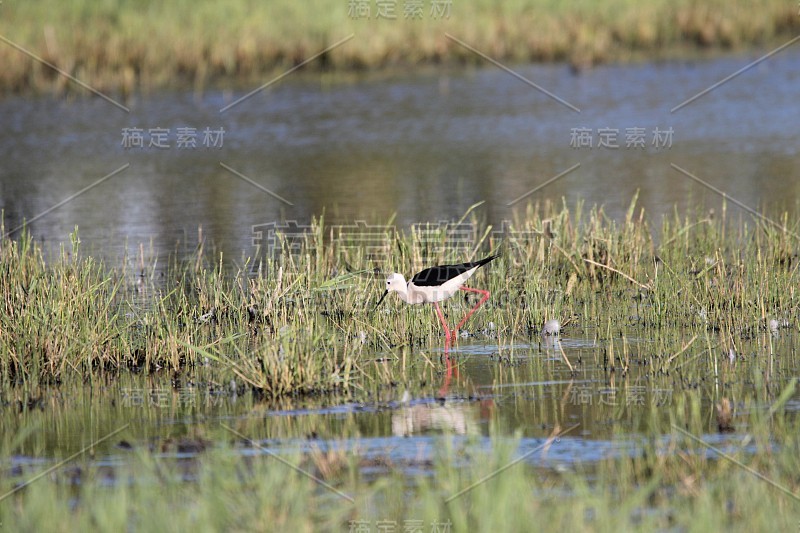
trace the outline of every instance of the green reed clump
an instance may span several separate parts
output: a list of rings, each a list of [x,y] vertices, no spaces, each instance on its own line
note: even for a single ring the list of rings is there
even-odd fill
[[[477,273],[470,283],[492,291],[492,299],[462,328],[465,334],[512,346],[517,341],[538,341],[543,322],[555,318],[577,331],[593,331],[611,364],[631,365],[627,336],[656,336],[678,330],[686,339],[662,340],[647,362],[654,373],[686,364],[699,368],[711,360],[701,354],[736,352],[740,343],[766,333],[770,327],[797,328],[798,296],[797,220],[784,218],[785,231],[761,219],[734,219],[726,212],[664,219],[657,234],[634,199],[623,221],[610,220],[601,209],[568,208],[551,203],[532,205],[501,233],[481,222],[476,212],[467,214],[473,234],[455,244],[446,226],[421,236],[413,230],[386,234],[381,248],[334,236],[321,220],[314,224],[302,244],[285,242],[279,253],[247,259],[238,265],[199,248],[192,257],[171,261],[162,276],[105,266],[81,254],[77,244],[46,263],[39,245],[26,235],[15,241],[4,238],[0,250],[4,312],[0,320],[0,377],[4,382],[55,381],[70,373],[89,379],[100,373],[126,370],[191,373],[210,365],[219,368],[222,383],[231,378],[272,396],[328,391],[364,386],[377,351],[405,360],[406,348],[440,347],[442,331],[429,306],[406,306],[392,295],[376,310],[386,274],[395,271],[410,275],[432,264],[455,263],[497,252],[500,257]],[[461,293],[443,305],[447,320],[454,323],[477,301],[473,294]]]
[[[25,234],[16,242],[4,237],[0,248],[0,291],[3,308],[0,317],[0,373],[4,382],[58,382],[65,373],[77,372],[88,376],[105,368],[117,367],[122,364],[119,325],[114,303],[120,287],[119,280],[91,258],[79,258],[77,237],[73,238],[71,250],[63,249],[52,265],[46,263],[39,245],[33,241],[29,234]]]

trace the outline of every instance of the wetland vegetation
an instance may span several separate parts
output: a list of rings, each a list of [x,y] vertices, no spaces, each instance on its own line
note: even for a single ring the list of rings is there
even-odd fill
[[[537,522],[584,530],[639,529],[740,530],[794,527],[800,512],[796,376],[798,316],[798,221],[788,216],[755,217],[734,208],[669,217],[655,225],[634,202],[622,222],[609,221],[602,209],[546,203],[529,206],[502,237],[481,221],[478,209],[467,214],[475,228],[473,256],[496,250],[501,256],[473,280],[493,297],[472,319],[450,354],[442,352],[442,334],[428,306],[385,305],[375,310],[385,271],[413,272],[425,265],[463,260],[463,250],[420,246],[413,232],[401,231],[386,240],[384,258],[331,240],[321,219],[307,233],[303,247],[229,261],[200,246],[192,256],[161,265],[143,255],[118,269],[82,255],[77,232],[71,248],[48,252],[27,234],[2,241],[0,257],[3,309],[0,315],[0,367],[3,431],[0,523],[13,530],[236,528],[243,529],[351,530],[359,524],[375,531],[379,523],[438,525],[457,531],[522,530]],[[481,430],[463,432],[458,423],[435,430],[428,452],[397,458],[389,441],[371,452],[358,444],[382,422],[358,422],[360,409],[406,421],[399,437],[410,437],[414,410],[448,409],[447,418],[480,410]],[[224,405],[162,408],[124,405],[125,389],[143,377],[175,395],[188,388],[225,397]],[[642,402],[576,403],[575,389],[594,382],[623,391],[642,390]],[[543,322],[561,320],[564,348],[536,352]],[[45,450],[60,458],[80,457],[36,480],[42,467],[22,460]],[[476,358],[491,366],[490,389],[470,383],[469,363]],[[619,444],[593,456],[581,450],[603,434]],[[497,404],[515,405],[516,424],[498,415]],[[590,339],[579,357],[569,348],[569,337]],[[489,357],[469,355],[474,344],[489,345]],[[455,299],[444,306],[452,314],[471,303]],[[555,391],[530,402],[525,389]],[[325,406],[350,405],[330,421]],[[657,392],[667,390],[669,401],[652,401]],[[442,398],[419,405],[407,399],[412,398]]]
[[[483,0],[443,2],[448,12],[432,13],[432,2],[422,2],[422,16],[405,17],[404,2],[393,2],[395,19],[380,15],[376,3],[335,0],[253,2],[245,0],[222,3],[206,0],[169,2],[113,0],[64,2],[50,0],[35,2],[9,2],[0,6],[0,33],[7,41],[0,48],[0,90],[10,92],[83,90],[15,48],[21,47],[60,69],[103,91],[125,94],[181,85],[201,90],[209,84],[247,82],[288,69],[353,33],[358,38],[325,54],[309,68],[343,71],[449,63],[479,64],[483,59],[446,38],[447,32],[497,60],[512,62],[567,62],[578,68],[611,61],[622,61],[762,47],[793,37],[800,28],[797,3],[780,0],[749,2],[742,0],[658,0],[644,4],[630,0],[555,2],[551,0]],[[367,16],[357,16],[356,4],[371,6]]]
[[[681,331],[681,338],[665,338],[638,361],[653,373],[668,373],[692,353],[697,370],[712,370],[717,354],[739,353],[738,343],[781,328],[797,328],[798,292],[797,222],[786,215],[778,219],[732,217],[727,210],[666,219],[655,229],[633,201],[621,224],[608,219],[601,208],[569,208],[551,203],[532,206],[502,234],[474,218],[471,251],[449,246],[447,226],[437,227],[441,245],[420,244],[419,236],[409,230],[387,235],[380,248],[360,249],[352,244],[329,240],[323,220],[318,220],[302,238],[272,255],[262,254],[229,262],[200,246],[192,256],[166,265],[150,264],[143,254],[126,268],[111,268],[81,254],[78,233],[73,234],[71,248],[47,255],[27,233],[17,240],[4,239],[1,250],[3,309],[0,327],[0,378],[4,384],[37,387],[74,374],[90,381],[96,373],[129,371],[188,373],[213,362],[247,385],[270,396],[331,391],[362,385],[366,363],[377,352],[403,353],[438,341],[441,333],[420,306],[373,308],[387,272],[413,273],[430,264],[452,263],[491,251],[502,254],[478,279],[494,296],[466,327],[476,336],[490,336],[501,345],[538,338],[543,322],[552,318],[570,322],[571,330],[592,328],[604,340],[608,366],[626,371],[632,363],[621,332],[630,327],[642,332]],[[448,313],[468,304],[455,299]]]

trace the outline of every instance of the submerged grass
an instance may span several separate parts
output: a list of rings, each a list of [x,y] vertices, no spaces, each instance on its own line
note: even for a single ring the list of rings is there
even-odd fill
[[[795,527],[800,506],[800,458],[800,421],[778,401],[771,405],[748,404],[738,423],[747,426],[747,432],[727,439],[708,436],[705,415],[695,395],[689,394],[664,409],[670,413],[668,419],[643,431],[637,450],[630,455],[610,456],[585,464],[577,462],[557,469],[559,447],[568,445],[569,433],[556,440],[525,441],[493,434],[488,443],[480,438],[438,437],[435,457],[419,474],[410,475],[388,464],[380,476],[370,478],[361,470],[359,455],[341,451],[281,453],[280,460],[219,430],[213,447],[183,460],[138,446],[113,452],[114,460],[103,464],[82,460],[9,494],[19,480],[15,475],[0,476],[0,524],[13,531],[136,530],[349,531],[411,526],[450,531],[527,531],[536,522],[560,529],[587,531],[652,530],[720,531],[787,530]],[[683,431],[711,442],[724,458]],[[9,448],[4,444],[1,456],[8,457]],[[524,452],[526,460],[512,465]]]
[[[0,316],[0,382],[34,387],[74,376],[90,381],[111,372],[169,372],[185,380],[209,366],[219,370],[218,383],[234,382],[272,397],[358,388],[393,381],[392,372],[381,372],[374,353],[383,353],[403,369],[419,360],[408,351],[441,344],[441,332],[428,306],[407,306],[390,297],[378,310],[374,306],[388,271],[410,274],[429,265],[461,261],[497,251],[502,256],[475,275],[475,285],[491,290],[493,297],[466,325],[466,333],[493,339],[501,346],[538,338],[543,323],[550,318],[569,322],[574,331],[592,332],[602,347],[605,368],[627,371],[634,362],[654,375],[679,370],[690,374],[716,370],[717,358],[740,354],[742,343],[781,328],[797,329],[800,304],[796,220],[783,217],[786,232],[758,218],[733,221],[726,213],[667,218],[655,233],[634,200],[624,221],[610,221],[600,209],[568,208],[551,204],[532,206],[502,236],[475,218],[471,250],[450,246],[446,228],[440,229],[441,246],[425,248],[412,231],[386,237],[380,262],[374,253],[330,238],[322,220],[313,225],[302,244],[234,266],[199,248],[192,257],[172,262],[163,272],[109,267],[81,254],[77,238],[50,261],[30,235],[0,242],[2,312]],[[461,294],[444,305],[451,322],[475,302]],[[655,350],[631,354],[627,336],[657,338]]]
[[[551,0],[525,0],[450,2],[449,17],[431,15],[432,3],[424,2],[422,18],[404,17],[404,2],[384,2],[395,6],[396,20],[379,17],[376,3],[335,0],[253,2],[246,0],[222,3],[205,0],[167,2],[118,0],[61,2],[57,0],[4,3],[0,12],[0,35],[98,89],[122,94],[182,84],[201,90],[208,84],[246,82],[293,66],[354,32],[357,39],[320,57],[311,68],[346,70],[429,63],[484,61],[446,39],[447,32],[501,61],[569,61],[578,68],[606,61],[681,54],[689,50],[725,50],[762,45],[793,37],[800,27],[797,3],[780,0],[749,2],[742,0],[659,0],[644,4],[630,0],[555,2]],[[11,92],[80,90],[68,80],[7,44],[0,45],[0,91]],[[352,6],[359,3],[371,5],[369,19],[351,17]]]

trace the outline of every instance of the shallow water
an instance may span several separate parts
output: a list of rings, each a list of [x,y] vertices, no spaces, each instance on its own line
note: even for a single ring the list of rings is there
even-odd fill
[[[137,256],[142,244],[148,255],[190,251],[201,236],[234,258],[253,253],[253,226],[294,221],[301,227],[324,212],[327,222],[350,227],[360,220],[384,225],[394,213],[400,229],[415,223],[457,220],[473,203],[484,202],[478,213],[498,226],[529,201],[603,204],[610,217],[621,218],[637,190],[641,204],[656,223],[662,214],[696,205],[720,210],[720,195],[670,166],[676,165],[753,209],[797,211],[800,194],[800,107],[796,90],[800,74],[800,52],[791,47],[673,113],[673,108],[749,63],[756,55],[704,61],[605,66],[575,75],[565,66],[519,66],[519,73],[580,110],[580,114],[491,65],[477,70],[436,69],[336,83],[325,77],[297,73],[225,111],[244,91],[211,91],[202,95],[175,93],[147,95],[128,101],[129,115],[97,97],[65,101],[11,98],[0,101],[0,202],[7,231],[28,220],[34,236],[50,243],[64,242],[77,225],[87,249],[117,261],[125,251]],[[142,128],[144,148],[125,148],[124,128]],[[628,128],[643,128],[644,147],[625,147]],[[570,146],[578,127],[589,130],[593,148]],[[598,147],[603,127],[616,132],[616,147]],[[672,128],[671,145],[653,146],[654,133]],[[195,128],[194,148],[177,138],[182,127]],[[164,148],[149,146],[157,127],[167,130]],[[217,147],[203,132],[225,129]],[[749,212],[730,203],[731,214],[749,219]],[[550,179],[577,164],[581,166],[549,184]],[[98,184],[102,177],[129,164],[125,169]],[[90,185],[87,191],[53,209]]]
[[[640,454],[656,427],[669,428],[669,413],[683,398],[699,396],[708,420],[707,432],[697,436],[726,451],[746,451],[754,446],[747,436],[745,403],[756,398],[754,408],[768,410],[770,401],[761,399],[750,376],[769,363],[761,351],[763,339],[743,345],[742,355],[732,362],[719,354],[719,376],[652,376],[638,361],[647,358],[648,341],[628,338],[632,366],[628,375],[604,369],[601,344],[592,332],[570,332],[561,341],[501,346],[490,338],[465,338],[449,352],[450,374],[441,348],[416,352],[409,371],[393,385],[335,396],[287,398],[269,402],[225,384],[198,381],[178,387],[166,377],[125,375],[118,381],[49,390],[32,399],[20,391],[6,391],[2,425],[13,434],[28,435],[2,467],[5,474],[21,480],[105,437],[102,442],[93,446],[92,464],[103,468],[112,483],[116,466],[124,465],[134,450],[149,450],[164,458],[182,462],[202,457],[207,448],[229,442],[244,456],[338,450],[357,456],[362,473],[369,478],[393,470],[410,476],[430,472],[446,441],[455,449],[489,449],[494,439],[517,440],[516,455],[543,472],[582,471],[606,458]],[[773,346],[787,371],[770,385],[778,394],[794,375],[797,362],[794,333],[789,331],[773,338]],[[716,429],[714,402],[734,391],[734,432],[722,433]],[[657,448],[667,449],[674,436],[658,432]],[[572,375],[562,361],[561,348],[578,371]],[[800,407],[799,393],[785,407],[794,414]],[[564,432],[556,442],[546,442],[556,432]],[[377,365],[391,365],[379,353]],[[191,477],[191,462],[186,475]]]

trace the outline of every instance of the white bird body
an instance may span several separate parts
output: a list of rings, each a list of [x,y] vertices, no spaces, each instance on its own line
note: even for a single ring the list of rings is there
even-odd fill
[[[392,274],[387,281],[387,290],[397,292],[401,300],[408,304],[419,304],[440,302],[451,298],[475,272],[480,266],[476,266],[447,281],[440,285],[428,285],[418,286],[414,283],[413,279],[407,282],[402,274],[396,273]]]
[[[454,265],[444,265],[428,268],[414,275],[408,282],[401,273],[394,273],[389,276],[386,282],[386,290],[378,302],[376,308],[390,292],[396,292],[401,300],[408,304],[419,304],[430,303],[434,305],[445,332],[447,343],[451,337],[450,331],[438,306],[438,302],[449,299],[460,290],[482,293],[483,298],[462,320],[454,330],[454,334],[472,314],[479,307],[489,298],[489,292],[481,290],[464,287],[464,283],[482,266],[493,260],[498,256],[490,256],[478,261]]]

